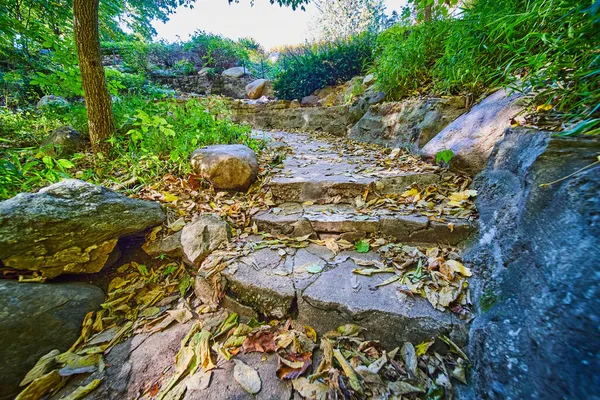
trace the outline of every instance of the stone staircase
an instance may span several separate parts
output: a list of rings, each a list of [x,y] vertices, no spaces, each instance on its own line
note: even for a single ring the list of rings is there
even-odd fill
[[[386,261],[381,252],[358,253],[352,249],[335,254],[326,246],[313,243],[301,249],[292,242],[264,239],[255,234],[237,244],[245,250],[244,255],[220,272],[224,279],[228,303],[250,307],[263,317],[280,319],[290,316],[322,333],[348,323],[356,323],[367,330],[368,337],[379,340],[390,349],[405,341],[417,343],[443,333],[460,345],[466,342],[467,324],[452,312],[436,310],[425,298],[411,296],[401,289],[401,282],[381,285],[395,273],[378,273],[369,277],[356,274],[352,271],[366,265],[382,265]],[[289,133],[260,133],[276,145],[286,145],[293,149],[281,168],[265,186],[277,205],[252,216],[259,231],[293,238],[308,235],[323,240],[328,238],[345,239],[352,243],[366,236],[383,237],[409,246],[457,245],[468,238],[475,230],[473,220],[447,218],[441,220],[404,209],[379,208],[365,211],[356,208],[356,202],[364,202],[382,195],[403,193],[414,183],[427,186],[445,179],[443,171],[407,156],[406,167],[390,168],[386,163],[389,158],[376,147],[351,146],[336,139]]]

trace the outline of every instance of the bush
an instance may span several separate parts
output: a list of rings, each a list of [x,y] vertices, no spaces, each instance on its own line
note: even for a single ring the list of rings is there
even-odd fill
[[[375,41],[373,34],[365,33],[345,40],[302,46],[288,50],[282,54],[279,61],[282,71],[278,74],[274,83],[274,89],[277,96],[284,99],[299,99],[312,93],[316,90],[327,86],[341,83],[363,73],[373,60],[373,53]]]
[[[599,12],[591,3],[575,0],[499,0],[494,2],[476,1],[468,4],[459,18],[433,21],[412,27],[394,27],[380,35],[374,70],[377,76],[379,88],[395,99],[411,95],[419,88],[432,95],[456,94],[469,91],[477,95],[495,86],[509,86],[521,91],[532,87],[536,94],[535,104],[549,104],[566,118],[589,118],[598,114],[600,99],[600,57]]]
[[[59,125],[72,125],[86,135],[87,121],[83,104],[74,104],[67,107],[13,112],[0,108],[0,201],[23,191],[32,191],[65,178],[75,177],[99,184],[110,184],[117,176],[124,180],[134,176],[144,183],[156,182],[167,174],[185,177],[192,172],[188,157],[197,147],[214,144],[241,143],[257,149],[257,142],[250,137],[250,128],[232,123],[227,117],[228,110],[224,102],[218,99],[201,99],[180,103],[169,100],[150,102],[143,96],[127,96],[113,105],[117,132],[111,139],[112,147],[109,157],[95,156],[91,154],[76,154],[68,159],[54,158],[38,150],[41,140]]]
[[[246,65],[249,61],[248,49],[246,48],[247,40],[241,43],[225,38],[220,35],[208,33],[201,31],[196,31],[190,40],[183,45],[184,50],[190,53],[194,61],[198,63],[200,67],[208,67],[216,69],[219,72],[232,67],[240,65]]]
[[[384,32],[378,37],[376,54],[375,71],[379,88],[392,98],[400,98],[431,89],[432,79],[431,69],[444,52],[444,39],[450,29],[451,23],[448,19],[425,24],[410,26],[397,25]]]

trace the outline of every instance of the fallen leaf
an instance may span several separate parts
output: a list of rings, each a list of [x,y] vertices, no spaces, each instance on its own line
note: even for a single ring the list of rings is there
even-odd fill
[[[64,377],[60,376],[57,370],[54,370],[34,380],[30,385],[17,395],[16,400],[24,400],[41,399],[47,394],[60,388],[62,385]]]
[[[175,310],[170,310],[166,311],[174,320],[180,323],[185,323],[193,318],[193,314],[186,308],[181,308],[183,309]]]
[[[315,343],[317,342],[317,333],[315,330],[315,329],[310,326],[305,326],[305,330],[306,336],[310,339]]]
[[[447,260],[445,264],[451,267],[454,272],[457,272],[461,274],[466,277],[471,277],[472,273],[469,268],[465,267],[463,264],[458,261],[454,260]]]
[[[60,350],[53,350],[40,358],[32,369],[27,373],[25,377],[21,382],[19,386],[23,387],[37,379],[45,375],[53,369],[54,365],[56,365],[56,357],[60,354]]]
[[[325,247],[326,246],[334,255],[335,256],[339,254],[340,250],[339,246],[336,241],[335,238],[331,237],[324,240]]]
[[[176,356],[175,364],[175,368],[172,376],[168,382],[167,385],[162,388],[157,397],[158,400],[161,400],[165,398],[170,390],[174,388],[182,377],[193,367],[192,362],[195,358],[195,354],[194,350],[190,347],[182,347]]]
[[[428,349],[435,343],[435,339],[430,339],[432,340],[422,342],[418,345],[415,348],[416,354],[417,356],[421,356],[427,353]]]
[[[311,383],[310,380],[304,377],[300,377],[292,381],[293,389],[300,394],[303,398],[313,400],[326,400],[329,387],[328,385],[321,383],[317,381]]]
[[[333,355],[334,357],[340,365],[344,373],[348,379],[351,387],[354,390],[360,394],[364,394],[364,390],[362,385],[361,380],[352,367],[348,362],[343,356],[339,349],[333,349]]]
[[[360,241],[359,241],[355,244],[355,248],[358,253],[368,253],[370,249],[370,245],[366,242],[362,240]]]
[[[372,276],[373,274],[386,273],[393,273],[395,272],[395,268],[391,267],[389,268],[385,268],[381,269],[377,268],[357,268],[352,270],[352,272],[359,275],[368,276]]]
[[[374,286],[376,287],[380,287],[385,286],[394,282],[398,281],[401,277],[402,276],[396,275],[393,276],[380,283]]]
[[[417,358],[416,351],[413,345],[409,342],[405,342],[400,350],[401,354],[403,360],[410,379],[414,378],[416,373],[417,367]]]
[[[287,354],[284,358],[281,354],[278,359],[279,363],[277,371],[277,375],[279,379],[295,379],[302,375],[312,364],[312,353],[310,352],[300,354],[296,353]]]
[[[187,378],[186,383],[187,390],[193,391],[194,390],[203,390],[209,387],[212,376],[212,371],[206,371],[200,370],[191,375]]]
[[[235,365],[233,374],[234,378],[243,389],[247,392],[251,394],[257,394],[261,389],[262,383],[258,372],[251,367],[239,360],[235,359],[233,360]]]
[[[268,353],[275,352],[277,349],[276,337],[275,333],[271,331],[267,328],[268,329],[261,329],[248,335],[244,341],[242,347],[242,351],[245,353],[257,352]]]
[[[71,393],[69,395],[61,397],[61,400],[77,400],[85,398],[86,396],[98,387],[101,382],[101,379],[95,379],[88,384],[84,386],[80,386]]]

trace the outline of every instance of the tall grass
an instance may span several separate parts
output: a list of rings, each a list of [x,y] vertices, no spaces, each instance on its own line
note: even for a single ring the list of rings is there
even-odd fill
[[[401,98],[413,94],[416,89],[423,88],[428,94],[441,95],[465,92],[477,94],[495,86],[511,86],[519,90],[533,88],[536,94],[535,103],[552,105],[554,110],[567,118],[591,118],[598,114],[600,98],[600,2],[588,0],[504,0],[488,1],[481,0],[469,3],[458,18],[434,21],[413,27],[394,27],[379,37],[375,69],[380,87],[394,98]]]

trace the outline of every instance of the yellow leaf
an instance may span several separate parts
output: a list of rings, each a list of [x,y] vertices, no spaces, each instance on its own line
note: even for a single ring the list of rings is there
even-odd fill
[[[544,111],[548,111],[552,109],[554,107],[550,104],[541,104],[543,105],[538,105],[536,108],[536,112]]]
[[[428,349],[434,344],[435,340],[433,339],[429,341],[424,341],[415,347],[416,353],[417,356],[421,356],[427,353]]]
[[[413,188],[401,194],[402,197],[406,198],[407,197],[416,196],[420,193],[419,192],[416,188]]]
[[[460,202],[468,199],[468,198],[477,196],[477,191],[475,190],[464,190],[466,191],[452,193],[449,195],[449,199],[451,200],[450,204],[453,201],[458,202]]]
[[[472,273],[469,268],[465,267],[463,264],[458,261],[454,260],[446,260],[446,265],[450,267],[454,272],[458,272],[463,275],[463,276],[468,277],[472,276]]]
[[[313,341],[315,344],[317,341],[317,334],[313,327],[307,325],[306,327],[305,325],[305,330],[307,337]]]
[[[180,198],[168,192],[163,192],[163,201],[171,203],[175,202]]]

